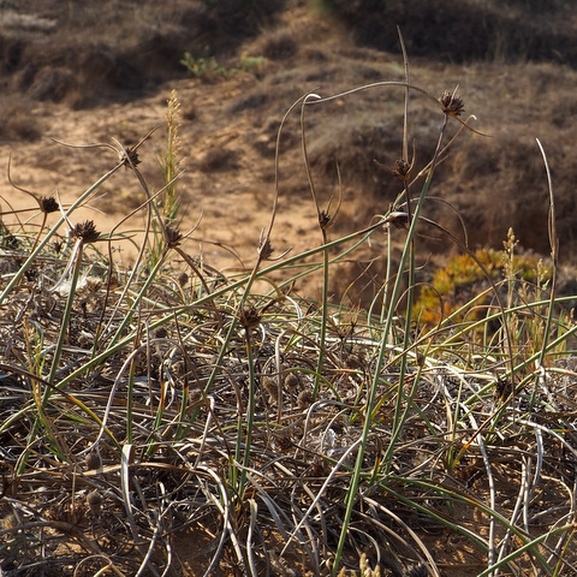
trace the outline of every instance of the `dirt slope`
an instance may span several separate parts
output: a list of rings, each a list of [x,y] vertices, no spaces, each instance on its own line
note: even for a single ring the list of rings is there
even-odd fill
[[[0,154],[3,163],[12,155],[12,178],[22,187],[46,196],[57,188],[64,202],[72,200],[115,162],[114,153],[105,149],[71,149],[55,143],[51,137],[73,144],[112,143],[112,137],[130,146],[157,124],[161,127],[141,149],[143,173],[153,188],[162,185],[157,157],[164,145],[166,101],[176,89],[182,108],[181,148],[184,172],[178,186],[182,197],[182,231],[187,231],[202,218],[186,247],[216,268],[251,266],[261,229],[269,223],[274,191],[274,145],[279,122],[288,108],[308,90],[326,96],[371,82],[404,79],[401,56],[357,45],[358,31],[350,30],[335,13],[314,9],[309,1],[271,2],[265,12],[252,2],[253,12],[239,15],[201,2],[179,2],[157,11],[147,2],[103,3],[99,9],[80,3],[45,2],[41,12],[25,2],[1,8],[3,39],[4,124]],[[569,263],[576,257],[574,196],[573,125],[575,71],[567,65],[549,62],[516,64],[494,62],[457,65],[410,55],[412,82],[435,96],[458,86],[467,112],[478,117],[470,123],[490,138],[464,131],[439,169],[430,195],[443,199],[429,203],[426,215],[465,239],[456,210],[462,214],[471,246],[500,246],[510,225],[525,248],[548,254],[546,179],[535,138],[543,140],[554,178],[562,259]],[[307,109],[307,143],[314,181],[323,207],[341,192],[344,202],[331,234],[344,234],[369,223],[372,216],[384,212],[399,192],[399,183],[373,160],[391,167],[402,152],[403,89],[379,87]],[[280,201],[273,237],[276,250],[301,250],[320,241],[302,158],[298,113],[292,113],[281,138]],[[143,200],[131,181],[118,176],[101,187],[89,213],[105,231]],[[433,151],[443,117],[435,103],[413,94],[409,130],[415,145],[417,168],[425,165]],[[422,261],[454,249],[437,231],[422,230]],[[4,211],[9,206],[30,206],[30,197],[11,188],[5,176],[0,182]],[[366,266],[352,264],[335,292],[340,294]],[[199,68],[195,78],[179,62],[187,50]],[[358,283],[357,297],[369,299],[372,291],[367,278]],[[129,242],[117,245],[128,265],[135,250]],[[367,250],[367,262],[381,255],[384,247],[376,245]],[[122,227],[142,228],[142,217],[137,215]],[[228,245],[241,259],[234,258],[221,245]]]

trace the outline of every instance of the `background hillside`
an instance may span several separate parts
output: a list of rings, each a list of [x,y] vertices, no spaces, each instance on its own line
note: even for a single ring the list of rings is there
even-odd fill
[[[574,126],[577,49],[574,41],[577,10],[571,2],[492,2],[396,1],[285,0],[196,2],[180,0],[166,5],[144,0],[94,2],[24,1],[0,4],[0,64],[2,91],[1,155],[5,162],[12,152],[13,180],[26,188],[45,195],[58,187],[64,199],[73,197],[109,162],[105,154],[67,149],[54,143],[49,137],[72,143],[109,142],[112,136],[130,145],[163,120],[169,91],[176,88],[182,107],[181,149],[186,173],[181,177],[182,213],[191,226],[203,213],[195,248],[214,266],[241,266],[249,262],[271,208],[274,172],[273,155],[276,132],[283,114],[298,97],[311,90],[325,96],[369,82],[404,79],[395,25],[401,27],[410,59],[412,83],[437,95],[458,85],[467,113],[476,115],[475,128],[490,137],[465,133],[441,165],[431,194],[442,201],[430,201],[426,215],[464,239],[458,213],[463,217],[470,245],[500,247],[510,225],[525,249],[548,254],[546,178],[534,138],[543,141],[553,174],[562,243],[561,258],[567,264],[577,259],[575,195]],[[403,116],[403,90],[379,88],[343,98],[308,112],[308,143],[313,174],[323,203],[338,192],[338,165],[344,202],[334,229],[341,233],[366,225],[374,214],[382,213],[400,191],[398,181],[373,161],[391,167],[400,154]],[[289,119],[281,144],[280,178],[281,204],[273,238],[278,249],[319,241],[303,233],[317,226],[301,157],[298,119]],[[421,167],[433,152],[440,118],[438,108],[414,95],[408,135],[415,142],[416,166]],[[135,192],[117,185],[95,204],[113,222],[140,202]],[[437,231],[423,230],[420,241],[424,260],[445,255],[451,246]],[[1,179],[2,196],[16,206],[30,199]],[[162,131],[157,131],[149,146],[151,156],[162,143]],[[233,246],[241,261],[220,248],[223,244]],[[367,263],[383,250],[374,246],[375,254],[366,254]],[[353,264],[346,283],[359,272]],[[130,259],[130,247],[120,247]]]

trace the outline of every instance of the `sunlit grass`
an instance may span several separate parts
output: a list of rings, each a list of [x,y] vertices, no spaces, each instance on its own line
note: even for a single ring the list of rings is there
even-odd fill
[[[349,235],[332,237],[330,224],[338,215],[339,202],[322,207],[308,163],[306,117],[310,108],[331,101],[310,95],[296,102],[288,114],[300,114],[303,161],[319,228],[318,245],[302,254],[275,254],[271,241],[280,192],[275,186],[269,226],[262,232],[251,269],[228,278],[191,254],[179,218],[178,98],[173,93],[168,104],[166,149],[160,155],[164,185],[151,192],[139,169],[138,146],[101,145],[102,152],[116,150],[118,162],[66,209],[56,224],[21,234],[17,246],[4,246],[1,292],[3,354],[1,365],[0,429],[4,490],[1,506],[0,567],[5,574],[29,574],[42,563],[45,574],[178,575],[181,553],[172,546],[178,536],[202,537],[195,563],[199,574],[280,575],[306,574],[439,576],[465,559],[475,575],[562,575],[576,570],[574,539],[575,390],[574,321],[555,291],[555,210],[550,215],[552,264],[519,271],[512,234],[498,255],[478,253],[460,245],[466,255],[452,264],[483,285],[446,307],[448,288],[437,277],[428,288],[417,284],[414,245],[439,160],[459,143],[446,130],[454,122],[461,131],[473,128],[462,116],[463,102],[455,90],[436,97],[408,82],[375,83],[337,96],[354,99],[356,92],[394,86],[440,112],[435,154],[420,166],[411,165],[406,134],[399,162],[391,171],[399,180],[399,197],[379,217]],[[75,223],[75,211],[121,168],[132,171],[135,189],[145,194],[146,234],[132,270],[117,269],[108,246],[114,233],[89,222]],[[330,299],[329,283],[338,263],[352,258],[377,230],[404,235],[404,248],[396,269],[389,268],[372,310],[351,309]],[[319,302],[306,301],[292,291],[296,279],[319,273],[323,284]],[[69,236],[70,242],[57,253],[50,241]],[[499,258],[501,278],[492,274]],[[555,198],[549,181],[551,208]]]

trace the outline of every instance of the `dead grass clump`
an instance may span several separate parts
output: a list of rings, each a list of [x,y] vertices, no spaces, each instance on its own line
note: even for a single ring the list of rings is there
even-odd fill
[[[232,103],[229,109],[231,114],[236,114],[260,108],[267,104],[270,98],[269,94],[261,90],[258,90],[239,97],[236,101]]]
[[[234,170],[234,169],[238,168],[238,156],[235,150],[224,148],[215,148],[206,152],[199,165],[200,170],[204,172],[214,172]]]
[[[260,234],[253,266],[226,277],[191,247],[211,241],[178,230],[179,104],[174,92],[168,102],[166,151],[161,155],[163,182],[154,190],[144,176],[149,159],[140,148],[153,130],[135,144],[105,143],[82,150],[88,154],[115,153],[115,163],[68,207],[49,204],[61,218],[53,224],[5,220],[0,285],[0,406],[0,569],[3,575],[96,576],[109,572],[118,575],[316,575],[379,574],[439,577],[466,564],[481,576],[503,572],[552,575],[576,570],[574,482],[577,450],[575,415],[577,353],[569,347],[577,326],[557,305],[556,220],[550,219],[552,261],[549,298],[516,283],[513,237],[508,238],[504,299],[481,257],[454,238],[488,282],[494,300],[488,307],[474,295],[460,308],[483,306],[473,320],[448,312],[431,327],[414,320],[412,305],[417,289],[416,234],[438,165],[449,151],[444,146],[461,125],[462,98],[449,90],[440,98],[415,88],[438,115],[433,156],[409,163],[402,145],[394,174],[400,190],[383,211],[346,235],[330,227],[342,210],[340,201],[324,201],[306,149],[309,111],[346,97],[308,97],[297,103],[305,176],[318,226],[318,243],[300,254],[278,253],[271,240],[280,197],[276,188],[270,224]],[[76,211],[122,175],[130,177],[145,227],[135,264],[129,271],[116,264],[112,243],[134,241],[134,232],[118,224],[106,232],[93,221],[78,221]],[[359,258],[378,230],[386,265],[373,279],[375,299],[367,309],[331,305],[329,290],[338,265]],[[293,287],[308,275],[320,278],[320,298],[315,302],[299,299]],[[211,170],[230,166],[227,154],[208,163]],[[394,250],[393,234],[403,237]]]
[[[0,126],[0,139],[7,141],[34,141],[41,137],[42,130],[42,123],[37,114],[34,113],[34,104],[26,98],[18,97],[8,97],[3,100],[4,120]]]
[[[266,120],[262,127],[262,133],[260,137],[250,144],[257,150],[261,156],[270,159],[274,158],[276,148],[277,144],[276,140],[279,127],[279,120],[275,117],[266,118]],[[301,141],[296,127],[292,126],[290,128],[286,127],[281,136],[280,142],[278,143],[279,151],[281,155],[297,148]]]
[[[186,73],[180,62],[186,52],[202,57],[233,53],[244,39],[259,32],[263,26],[273,22],[277,13],[284,7],[284,0],[261,2],[206,2],[159,4],[154,2],[129,0],[118,11],[112,4],[96,8],[86,5],[81,10],[68,3],[56,2],[44,3],[40,12],[38,6],[21,2],[12,19],[10,31],[0,40],[0,67],[7,73],[25,77],[19,87],[25,87],[32,98],[56,102],[66,102],[77,108],[89,107],[106,99],[121,99],[131,94],[155,87],[169,79],[183,77]],[[37,23],[46,21],[59,26],[30,28],[26,23],[31,13]],[[66,30],[64,34],[57,34],[56,30]]]
[[[26,42],[22,39],[9,34],[4,34],[0,39],[0,64],[3,74],[10,74],[15,72],[18,68],[22,66],[22,57]]]
[[[394,132],[394,120],[380,125],[370,124],[360,124],[358,119],[348,119],[345,126],[337,125],[333,127],[334,131],[323,134],[310,145],[310,157],[311,165],[320,176],[329,177],[335,182],[337,166],[341,173],[346,186],[372,192],[373,195],[380,194],[384,199],[392,200],[398,192],[398,186],[386,172],[378,169],[375,159],[383,159],[389,151],[390,156],[399,150],[400,142]]]
[[[452,62],[465,62],[475,60],[523,61],[527,59],[537,61],[561,61],[574,67],[577,63],[577,55],[571,43],[572,34],[570,22],[575,15],[574,8],[566,3],[539,4],[539,16],[525,3],[521,6],[516,3],[464,1],[460,3],[458,9],[451,3],[444,0],[413,0],[409,2],[384,2],[377,0],[366,2],[348,2],[344,0],[331,0],[326,2],[332,12],[338,15],[353,31],[358,42],[392,52],[397,50],[396,24],[401,27],[409,53],[416,56],[433,56]]]
[[[34,77],[28,90],[28,94],[31,98],[42,101],[50,101],[55,103],[59,103],[70,99],[71,95],[78,93],[79,87],[76,75],[70,69],[54,67],[56,68],[42,68]]]
[[[219,56],[231,55],[243,41],[259,33],[264,27],[273,23],[277,15],[285,7],[285,0],[264,0],[245,2],[237,2],[233,0],[217,1],[219,2],[199,2],[183,11],[180,22],[188,31],[188,50],[196,57]]]
[[[262,55],[271,60],[278,61],[286,60],[296,55],[299,49],[298,45],[293,36],[290,32],[282,31],[262,40]]]
[[[95,44],[83,45],[81,50],[73,43],[68,42],[52,46],[50,51],[39,52],[38,45],[26,46],[23,58],[27,63],[25,67],[15,73],[15,83],[33,99],[58,103],[64,102],[73,108],[90,107],[108,98],[112,98],[128,91],[140,90],[152,84],[152,77],[139,68],[145,66],[142,61],[130,62],[130,56],[114,50],[104,44]]]
[[[547,199],[543,197],[543,184],[541,180],[542,162],[535,154],[536,144],[509,131],[505,133],[497,133],[491,138],[465,141],[446,166],[446,170],[440,175],[438,194],[454,207],[459,205],[459,216],[464,221],[470,246],[500,248],[500,239],[505,238],[509,227],[513,227],[522,245],[541,254],[546,254],[549,246],[547,223],[543,221],[543,214],[547,214]],[[461,234],[462,225],[455,211],[437,203],[431,203],[428,214],[455,234]],[[559,214],[558,229],[571,235],[570,229],[575,225],[571,213],[564,212]],[[564,182],[560,181],[557,190],[559,206],[565,206],[570,197]],[[555,144],[549,147],[554,158],[552,162],[555,170],[557,162],[563,162]],[[564,258],[569,256],[566,251]]]
[[[394,178],[392,171],[402,144],[398,134],[399,127],[402,126],[402,118],[392,114],[385,120],[377,123],[362,110],[349,113],[338,109],[328,117],[333,120],[328,127],[324,125],[321,130],[316,131],[314,125],[310,130],[309,158],[313,172],[318,179],[319,185],[330,191],[337,191],[339,186],[355,199],[353,217],[356,223],[365,222],[395,199],[401,189],[399,182]],[[430,136],[431,132],[427,131],[428,121],[423,119],[423,126],[415,128],[413,135],[419,144],[417,154],[419,158],[426,158],[434,152],[435,142]],[[343,219],[337,219],[335,224],[338,228],[343,223]],[[339,185],[337,175],[340,175],[341,185]]]

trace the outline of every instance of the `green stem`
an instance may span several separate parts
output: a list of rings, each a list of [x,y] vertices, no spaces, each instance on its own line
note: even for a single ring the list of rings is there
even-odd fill
[[[215,290],[209,294],[204,295],[192,303],[182,307],[178,310],[167,309],[167,315],[177,317],[188,312],[192,309],[201,307],[229,292],[231,293],[246,285],[241,302],[245,302],[249,289],[257,278],[264,277],[276,271],[281,267],[290,266],[300,261],[315,255],[324,250],[343,244],[360,237],[358,244],[362,244],[370,235],[373,231],[382,226],[380,222],[330,242],[325,245],[315,247],[304,252],[275,263],[266,268],[255,270],[248,276]],[[100,365],[105,359],[121,350],[134,338],[134,334],[128,334],[121,339],[121,333],[117,331],[112,343],[103,351],[91,359],[80,368],[66,376],[58,385],[60,389],[92,368]],[[218,357],[215,361],[213,370],[208,380],[205,391],[210,390],[218,374],[220,364],[226,353],[226,347],[236,330],[237,318],[233,317],[226,337]],[[166,315],[149,325],[149,331],[161,326],[166,322]],[[128,321],[126,319],[122,327],[125,328]]]
[[[335,576],[339,569],[340,561],[348,535],[349,528],[360,482],[366,446],[371,428],[374,408],[381,375],[388,346],[389,337],[393,325],[395,306],[399,296],[403,276],[402,273],[412,251],[412,243],[421,210],[429,190],[439,154],[448,123],[448,117],[446,114],[433,158],[410,223],[395,281],[391,294],[390,304],[382,334],[372,382],[368,392],[364,423],[359,450],[346,498],[346,507],[332,572]],[[394,447],[394,440],[393,438],[385,454],[389,459]]]
[[[57,232],[68,217],[97,189],[120,168],[124,165],[124,159],[93,184],[73,203],[52,228],[48,231],[43,239],[30,254],[26,261],[22,264],[17,272],[0,295],[0,305],[2,305],[7,297],[19,282],[38,256],[47,245],[50,240]]]
[[[316,367],[312,397],[314,402],[317,398],[322,378],[322,370],[324,363],[324,356],[328,317],[328,294],[329,272],[329,253],[327,248],[323,252],[323,290],[321,308],[321,321],[319,337],[317,366]],[[323,246],[327,246],[327,238],[325,230],[323,228]]]
[[[75,297],[79,274],[82,262],[83,250],[84,243],[82,239],[78,239],[77,244],[73,252],[74,261],[72,271],[68,296],[60,325],[60,330],[54,354],[50,372],[47,380],[53,386],[58,370],[63,347],[67,337],[72,309],[73,302]],[[49,394],[48,388],[45,393],[45,401]]]
[[[242,498],[246,481],[246,476],[250,461],[250,454],[252,442],[252,431],[254,424],[255,403],[256,381],[256,377],[252,347],[252,341],[250,332],[251,328],[246,328],[246,344],[248,368],[248,401],[246,415],[246,432],[244,444],[244,451],[242,463],[243,467],[240,475],[238,489],[238,495]],[[242,434],[242,426],[239,426],[237,445],[237,454],[239,454]]]

